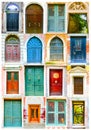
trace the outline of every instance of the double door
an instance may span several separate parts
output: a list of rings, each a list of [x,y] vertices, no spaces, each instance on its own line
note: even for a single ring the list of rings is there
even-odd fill
[[[5,100],[4,103],[4,126],[7,127],[21,127],[22,125],[22,113],[21,100]]]
[[[43,90],[44,92],[44,68],[40,66],[27,66],[29,67],[25,67],[25,95],[28,96],[43,96],[44,94]]]

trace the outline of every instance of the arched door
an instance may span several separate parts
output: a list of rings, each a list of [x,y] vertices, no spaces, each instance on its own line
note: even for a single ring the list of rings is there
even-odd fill
[[[38,38],[34,37],[30,39],[27,44],[27,62],[32,63],[41,63],[42,61],[42,44],[40,40]]]
[[[33,4],[29,5],[26,9],[26,32],[29,33],[42,33],[43,31],[43,11],[42,7],[36,4]]]
[[[17,6],[13,3],[10,3],[7,7],[6,12],[7,24],[6,22],[7,31],[18,31],[19,29],[19,10]]]

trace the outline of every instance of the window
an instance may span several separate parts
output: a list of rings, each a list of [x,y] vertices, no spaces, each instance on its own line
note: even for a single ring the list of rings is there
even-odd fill
[[[68,33],[88,33],[88,29],[87,18],[87,14],[81,14],[73,13],[75,14],[70,13],[69,16],[69,21],[68,28],[69,26],[68,31]]]
[[[57,5],[56,3],[56,5],[50,4],[48,6],[48,31],[51,32],[64,32],[65,28],[65,5],[63,4],[59,5],[61,4]]]
[[[74,62],[79,63],[85,63],[86,61],[86,37],[71,37],[71,62],[74,63]]]
[[[6,39],[5,50],[5,60],[9,62],[12,61],[14,61],[15,62],[20,60],[20,43],[19,45],[20,42],[17,36],[13,35],[12,36],[8,36]]]
[[[57,38],[52,39],[50,45],[50,60],[63,60],[63,43],[60,39],[56,37]]]
[[[33,4],[29,5],[26,9],[26,33],[42,33],[43,31],[43,11],[42,7],[36,4]]]
[[[84,109],[85,106],[84,101],[73,101],[73,124],[76,125],[84,125],[84,115],[85,107]]]
[[[18,94],[19,92],[19,76],[18,72],[7,72],[7,94]]]
[[[88,33],[88,17],[87,12],[88,14],[88,8],[89,8],[87,4],[83,2],[71,2],[73,3],[69,4],[68,11],[68,33],[75,33],[84,34]]]
[[[65,106],[65,101],[63,100],[48,100],[47,105],[47,124],[50,125],[65,125],[66,121],[66,117]]]
[[[83,94],[83,77],[74,77],[74,94]]]
[[[7,12],[6,16],[7,15],[6,19],[7,17],[7,31],[18,31],[19,29],[19,10],[17,5],[13,3],[10,3],[7,7],[6,12]]]

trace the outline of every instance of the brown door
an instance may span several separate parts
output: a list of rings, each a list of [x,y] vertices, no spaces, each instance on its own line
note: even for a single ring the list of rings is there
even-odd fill
[[[40,122],[40,105],[29,105],[28,108],[28,121],[31,122]]]
[[[50,70],[50,95],[62,95],[62,70],[59,69],[55,70],[57,69],[53,70]]]
[[[42,33],[43,31],[43,11],[42,7],[36,4],[33,4],[29,5],[26,9],[26,32],[29,33]]]

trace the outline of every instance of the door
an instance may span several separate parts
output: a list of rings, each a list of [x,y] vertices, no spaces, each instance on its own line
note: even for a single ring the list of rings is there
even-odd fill
[[[18,72],[7,72],[7,94],[18,94],[19,92],[19,81]]]
[[[43,31],[43,11],[42,7],[36,4],[32,4],[28,6],[26,10],[26,32],[29,33],[42,33]]]
[[[42,44],[40,40],[38,38],[34,37],[30,39],[27,45],[27,62],[30,63],[41,63],[42,61]]]
[[[19,13],[7,13],[7,31],[18,31],[19,27]]]
[[[4,126],[9,127],[18,127],[22,126],[22,113],[21,109],[22,111],[21,104],[21,100],[5,100],[4,103]]]
[[[40,105],[29,105],[28,108],[28,117],[29,115],[28,121],[31,122],[40,122]]]
[[[6,61],[19,61],[20,59],[20,52],[19,45],[15,44],[6,44]]]
[[[62,70],[58,69],[52,69],[54,70],[50,70],[50,95],[62,95]]]
[[[72,37],[71,40],[71,62],[79,62],[77,63],[81,62],[79,63],[84,62],[86,61],[86,37]]]
[[[44,68],[42,67],[37,66],[39,67],[35,66],[37,67],[30,66],[32,67],[25,67],[25,95],[28,96],[43,96],[44,94],[43,90],[44,92]]]

